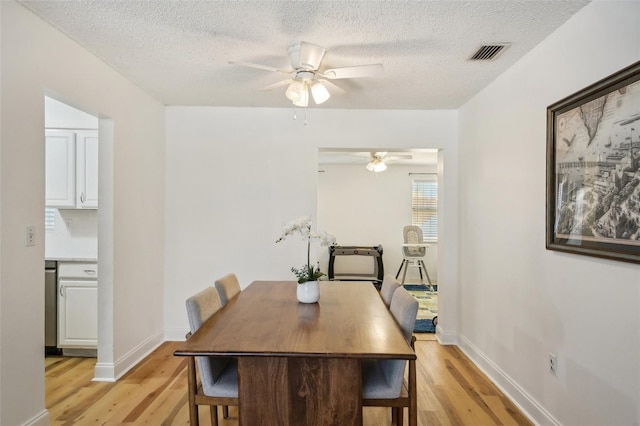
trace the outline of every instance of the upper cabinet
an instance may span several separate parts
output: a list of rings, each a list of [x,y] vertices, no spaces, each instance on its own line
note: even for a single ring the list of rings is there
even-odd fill
[[[98,130],[46,130],[46,206],[56,208],[96,209],[98,205]]]
[[[75,133],[66,131],[46,131],[46,207],[75,208],[76,153],[75,150]]]
[[[79,208],[98,208],[98,131],[78,131],[76,134],[76,206]]]

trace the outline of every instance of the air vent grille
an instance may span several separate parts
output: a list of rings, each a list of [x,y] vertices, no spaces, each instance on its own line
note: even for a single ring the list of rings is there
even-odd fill
[[[509,43],[499,43],[501,44],[484,45],[479,48],[470,58],[470,60],[477,61],[489,61],[493,60],[509,46]]]

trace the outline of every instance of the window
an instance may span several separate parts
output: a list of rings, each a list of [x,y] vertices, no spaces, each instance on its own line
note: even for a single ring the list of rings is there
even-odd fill
[[[45,229],[48,230],[53,230],[55,227],[55,209],[51,208],[45,208]]]
[[[436,242],[438,238],[438,194],[437,175],[428,175],[426,174],[412,181],[412,224],[418,226],[422,229],[424,240],[427,241]]]

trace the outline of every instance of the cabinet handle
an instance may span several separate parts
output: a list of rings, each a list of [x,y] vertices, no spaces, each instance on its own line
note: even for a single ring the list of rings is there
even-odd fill
[[[96,273],[96,270],[86,269],[83,271],[88,274],[92,274],[92,275]]]
[[[85,201],[85,197],[86,199],[84,192],[81,192],[80,199],[81,203],[84,203]]]
[[[59,292],[61,297],[64,297],[64,286],[60,286],[60,290]]]

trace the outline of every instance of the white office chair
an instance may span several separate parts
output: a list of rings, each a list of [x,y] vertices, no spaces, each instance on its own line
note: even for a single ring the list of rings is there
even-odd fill
[[[423,270],[431,289],[433,289],[433,285],[431,281],[425,265],[422,259],[426,254],[426,249],[430,246],[424,243],[422,231],[420,227],[411,225],[403,227],[403,238],[404,236],[403,253],[404,257],[400,267],[396,275],[396,279],[397,279],[404,266],[404,272],[402,278],[401,284],[404,285],[408,266],[417,266],[420,274],[421,283],[423,279]]]

